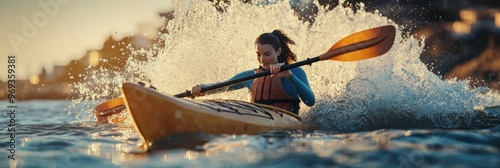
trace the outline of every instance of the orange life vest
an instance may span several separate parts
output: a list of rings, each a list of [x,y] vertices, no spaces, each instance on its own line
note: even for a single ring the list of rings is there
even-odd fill
[[[293,99],[286,91],[279,77],[264,76],[258,78],[254,80],[250,88],[251,102],[270,105],[284,109],[298,114],[300,99]],[[264,71],[263,67],[258,67],[260,68],[255,70],[255,73],[259,73]]]

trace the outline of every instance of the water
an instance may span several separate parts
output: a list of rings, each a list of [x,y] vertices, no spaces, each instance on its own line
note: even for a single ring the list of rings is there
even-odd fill
[[[496,123],[485,124],[476,128],[460,129],[444,129],[438,128],[422,129],[418,128],[398,129],[380,129],[347,133],[337,133],[331,130],[317,130],[309,132],[291,131],[275,131],[255,136],[247,135],[223,135],[211,136],[210,141],[206,144],[193,149],[172,149],[156,150],[149,153],[137,153],[136,145],[140,142],[138,134],[130,126],[122,125],[98,124],[94,122],[73,122],[78,119],[73,115],[67,115],[68,108],[73,102],[63,101],[31,101],[17,103],[15,150],[16,163],[10,162],[20,167],[178,167],[258,167],[262,166],[275,167],[331,167],[335,166],[354,167],[420,167],[424,166],[453,167],[497,167],[500,163],[499,157],[500,143],[500,129],[499,118],[483,118],[484,121],[496,119]],[[10,139],[5,135],[8,120],[5,114],[7,110],[2,110],[1,124],[3,123],[0,147],[1,162],[2,167],[6,167],[10,164],[7,156],[11,154],[5,149],[10,149],[7,143]],[[500,114],[500,108],[484,110],[491,113]],[[83,103],[75,106],[82,108],[87,108]],[[9,105],[5,102],[0,102],[1,107]]]
[[[500,107],[491,107],[500,105],[500,94],[485,88],[470,88],[466,81],[443,81],[427,69],[418,58],[423,49],[420,41],[414,37],[402,38],[399,26],[381,15],[360,10],[355,13],[342,7],[326,12],[321,8],[314,24],[310,25],[297,20],[286,1],[268,5],[251,5],[233,2],[223,14],[216,12],[212,5],[203,1],[175,1],[176,17],[167,28],[170,32],[161,36],[167,47],[147,51],[134,49],[135,53],[145,53],[151,60],[147,62],[130,59],[125,73],[117,73],[103,70],[87,75],[86,79],[94,82],[76,84],[82,98],[72,101],[35,101],[19,102],[16,115],[15,161],[9,160],[10,141],[7,124],[2,127],[1,146],[0,166],[16,165],[22,167],[249,167],[425,167],[498,167],[500,163]],[[189,149],[181,148],[158,150],[148,153],[141,153],[135,146],[142,142],[129,121],[120,125],[97,124],[90,111],[104,96],[119,96],[118,85],[125,81],[148,80],[160,91],[169,94],[176,94],[196,84],[222,81],[241,71],[257,67],[253,41],[259,34],[280,28],[298,43],[292,48],[301,60],[322,54],[341,38],[357,31],[388,24],[394,25],[398,28],[395,45],[388,53],[380,57],[363,61],[350,62],[323,61],[302,68],[308,73],[311,85],[317,96],[317,104],[312,107],[302,106],[300,113],[304,118],[304,123],[315,129],[304,131],[275,131],[259,135],[208,135],[208,144]],[[246,100],[245,90],[225,94],[213,95],[204,98],[226,98]],[[7,102],[1,102],[2,114],[1,123],[8,123]],[[95,90],[96,83],[100,84],[99,90]],[[152,57],[156,51],[158,56]]]

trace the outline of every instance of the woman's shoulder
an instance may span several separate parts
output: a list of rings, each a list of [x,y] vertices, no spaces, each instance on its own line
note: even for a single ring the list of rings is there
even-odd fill
[[[297,72],[301,73],[305,73],[305,72],[301,67],[298,67],[290,69],[293,73],[297,73]]]
[[[307,79],[307,75],[305,71],[300,67],[295,67],[297,68],[292,68],[291,71],[293,74],[295,76],[300,79]]]

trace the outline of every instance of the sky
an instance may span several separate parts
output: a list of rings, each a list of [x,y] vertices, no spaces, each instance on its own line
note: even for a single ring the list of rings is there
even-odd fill
[[[143,34],[154,31],[166,22],[157,13],[173,11],[172,1],[166,0],[149,0],[145,1],[131,0],[51,0],[0,0],[0,68],[0,80],[7,80],[7,67],[8,56],[15,55],[16,61],[16,80],[25,80],[40,73],[44,66],[49,73],[54,65],[66,65],[70,60],[81,58],[87,50],[99,50],[107,38],[112,35],[115,40],[138,33]]]

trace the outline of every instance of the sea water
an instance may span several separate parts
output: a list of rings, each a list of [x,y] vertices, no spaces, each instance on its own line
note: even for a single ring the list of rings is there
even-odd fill
[[[155,47],[151,50],[134,50],[134,53],[144,53],[150,60],[146,62],[130,59],[125,72],[98,71],[86,76],[87,80],[99,82],[106,88],[95,91],[94,82],[76,84],[81,97],[71,101],[27,101],[17,103],[15,142],[15,160],[9,159],[11,146],[9,142],[7,109],[2,108],[2,130],[0,167],[234,167],[470,167],[498,167],[500,163],[500,106],[500,95],[485,88],[470,88],[467,81],[445,81],[431,72],[419,59],[425,37],[402,37],[401,26],[376,12],[355,11],[339,6],[327,12],[321,6],[313,24],[299,20],[287,2],[245,4],[233,0],[221,14],[210,2],[182,0],[175,1],[175,18],[165,27],[170,33],[159,35],[166,47]],[[301,106],[300,114],[305,125],[312,126],[313,130],[297,131],[274,131],[258,135],[210,135],[209,143],[188,149],[180,148],[157,150],[147,153],[137,152],[136,147],[141,141],[130,120],[118,125],[97,124],[91,111],[94,106],[103,101],[102,97],[113,95],[119,96],[119,83],[147,80],[165,94],[176,94],[201,83],[212,83],[226,80],[239,72],[258,67],[253,40],[261,33],[281,29],[297,43],[291,47],[301,60],[317,56],[327,51],[335,42],[352,33],[384,25],[393,25],[397,28],[395,44],[389,52],[379,57],[361,61],[351,62],[323,61],[304,67],[317,100],[313,107]],[[247,90],[239,90],[234,92],[211,95],[199,99],[232,99],[247,100]],[[8,107],[8,102],[1,102],[0,107]]]
[[[140,142],[138,133],[130,126],[123,125],[101,124],[95,122],[74,122],[78,117],[67,114],[68,108],[72,103],[68,101],[29,101],[18,103],[16,122],[14,161],[8,158],[11,154],[7,149],[11,149],[6,128],[9,121],[5,116],[6,110],[1,111],[3,117],[0,120],[3,125],[0,147],[2,159],[0,159],[1,167],[157,167],[314,167],[499,167],[500,125],[497,118],[482,118],[483,122],[490,123],[467,128],[422,128],[407,125],[402,128],[370,129],[346,133],[338,133],[334,130],[319,129],[311,132],[289,131],[274,131],[258,135],[214,135],[208,143],[197,148],[191,149],[178,148],[157,150],[147,153],[138,152],[136,147]],[[500,108],[484,110],[491,113],[500,114]],[[78,108],[90,108],[80,103]],[[2,107],[9,104],[1,102]],[[496,123],[489,121],[495,119]]]

